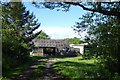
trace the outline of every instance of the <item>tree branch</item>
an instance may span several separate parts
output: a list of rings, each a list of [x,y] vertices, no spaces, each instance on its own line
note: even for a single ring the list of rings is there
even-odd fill
[[[84,10],[88,10],[89,11],[101,13],[105,15],[114,16],[120,17],[120,12],[110,11],[99,9],[101,10],[99,10],[88,8],[83,5],[79,3],[69,2],[64,2],[64,3],[73,5],[82,7]]]

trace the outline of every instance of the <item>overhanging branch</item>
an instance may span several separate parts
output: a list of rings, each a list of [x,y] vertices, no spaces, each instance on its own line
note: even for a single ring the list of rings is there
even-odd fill
[[[110,11],[100,9],[100,10],[88,8],[83,5],[79,3],[69,2],[65,2],[63,3],[70,4],[76,6],[80,6],[81,7],[85,10],[95,12],[101,13],[105,15],[114,16],[120,17],[120,12]]]

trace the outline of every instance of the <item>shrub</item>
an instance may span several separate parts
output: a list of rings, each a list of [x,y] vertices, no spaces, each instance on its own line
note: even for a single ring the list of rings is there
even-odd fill
[[[85,53],[83,54],[82,55],[83,59],[89,59],[93,58],[93,54],[89,53]]]

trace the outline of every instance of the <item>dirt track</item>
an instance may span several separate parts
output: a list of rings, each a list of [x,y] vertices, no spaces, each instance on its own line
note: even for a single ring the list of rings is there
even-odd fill
[[[57,60],[53,58],[48,58],[50,59],[42,59],[38,60],[35,62],[21,73],[19,76],[11,80],[65,80],[63,76],[59,75],[52,67],[52,64]],[[39,64],[43,61],[47,61],[47,62],[44,67],[43,69],[43,73],[39,75],[35,76],[33,72],[34,69],[38,68],[37,65],[38,64]]]

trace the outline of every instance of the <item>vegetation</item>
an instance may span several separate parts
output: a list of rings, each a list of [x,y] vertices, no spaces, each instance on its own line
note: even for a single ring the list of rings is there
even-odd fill
[[[37,23],[37,20],[36,20],[34,15],[29,13],[29,11],[26,11],[25,7],[24,6],[21,2],[13,3],[15,2],[11,2],[7,3],[3,3],[1,4],[2,8],[2,18],[1,16],[2,20],[2,61],[3,61],[2,63],[3,77],[5,77],[10,69],[14,67],[15,68],[19,66],[21,64],[28,62],[30,58],[29,57],[29,52],[30,52],[32,48],[32,44],[31,46],[30,41],[34,38],[39,34],[41,33],[41,31],[35,34],[33,34],[33,30],[34,32],[40,25],[41,24]]]
[[[27,69],[30,64],[34,62],[31,60],[32,61],[28,60],[30,61],[26,63],[18,66],[14,68],[10,68],[8,71],[4,72],[3,71],[3,76],[2,80],[10,80],[18,76],[26,69]]]
[[[34,68],[31,76],[33,80],[39,80],[40,79],[39,76],[43,74],[43,70],[47,61],[46,59],[46,61],[42,61],[43,58],[44,59],[47,57],[37,56],[33,56],[31,57],[35,60],[42,60],[40,61],[42,62],[38,62],[38,63],[34,65],[38,68]],[[31,79],[30,76],[29,78]]]
[[[117,2],[78,2],[80,1],[76,2],[73,1],[69,2],[64,1],[62,2],[49,2],[49,0],[46,1],[46,0],[45,1],[44,3],[40,2],[42,3],[34,2],[33,3],[34,5],[39,8],[47,8],[51,10],[55,9],[56,7],[58,11],[59,11],[61,7],[62,11],[69,11],[69,8],[72,6],[76,6],[80,7],[84,10],[88,11],[95,12],[106,15],[111,16],[115,16],[120,17],[119,13],[120,15],[119,7],[120,3],[116,1]]]
[[[120,17],[116,16],[110,16],[97,13],[88,13],[84,15],[83,15],[80,22],[76,22],[75,29],[76,30],[79,32],[81,29],[81,31],[84,30],[88,30],[88,32],[89,36],[86,36],[86,40],[90,43],[92,44],[91,56],[92,55],[94,54],[95,57],[100,58],[101,58],[101,62],[104,63],[104,67],[108,69],[111,72],[109,73],[115,74],[116,72],[120,74],[119,70],[120,65],[119,61],[120,63],[120,57],[119,52],[120,52],[118,48],[119,48],[120,44],[120,39],[119,35],[120,29]],[[117,3],[113,3],[117,5],[112,5],[111,3],[111,7],[110,7],[106,4],[110,9],[112,11],[112,7],[113,7],[116,9],[114,10],[116,10],[120,11],[120,9],[116,8],[118,6]]]
[[[58,70],[58,72],[62,75],[74,80],[75,79],[83,79],[83,80],[87,79],[95,80],[99,78],[104,80],[104,78],[111,80],[118,80],[120,79],[119,74],[120,76],[120,48],[119,50],[120,44],[120,14],[120,3],[114,2],[105,2],[107,3],[99,2],[86,2],[88,3],[80,2],[46,2],[38,4],[34,2],[33,3],[38,7],[43,7],[51,9],[60,8],[64,9],[62,10],[64,11],[68,11],[71,6],[71,5],[78,6],[84,9],[84,10],[91,11],[80,18],[79,17],[80,21],[77,21],[75,25],[74,26],[74,30],[78,32],[81,32],[87,30],[89,35],[87,36],[86,36],[85,40],[90,43],[92,47],[90,51],[92,52],[89,54],[85,54],[85,58],[83,59],[82,57],[66,58],[61,59],[53,65],[54,69]],[[3,67],[2,65],[3,73],[3,77],[12,77],[12,75],[16,76],[20,74],[23,68],[27,66],[26,62],[30,60],[29,53],[33,47],[30,41],[36,37],[37,35],[41,33],[41,31],[35,34],[33,33],[40,25],[37,21],[34,15],[29,13],[21,2],[14,3],[12,2],[4,3],[2,3],[0,8],[2,7],[1,19],[2,19],[0,22],[2,22],[2,53],[3,63],[2,61]],[[39,69],[35,69],[33,72],[37,75],[41,73],[41,67],[43,67],[44,62],[40,64],[38,64]],[[37,38],[42,39],[40,38],[49,39],[49,38],[50,37],[43,32],[42,34],[37,37]],[[77,44],[82,42],[75,38],[73,39],[67,39],[71,42],[69,43],[73,43]],[[91,58],[91,54],[93,59],[88,59],[89,55]],[[26,63],[26,65],[24,67],[23,63],[25,63]],[[15,68],[15,72],[13,71]],[[22,64],[21,66],[18,65]]]
[[[42,61],[39,63],[35,64],[36,61],[39,60],[46,58],[44,57],[36,56],[32,56],[30,60],[28,62],[18,66],[14,68],[8,69],[10,70],[5,73],[6,72],[4,72],[6,76],[1,79],[4,80],[14,80],[12,79],[17,80],[16,78],[20,76],[20,75],[24,75],[22,76],[26,75],[23,73],[24,71],[29,69],[29,72],[30,71],[29,67],[30,69],[30,66],[36,66],[36,68],[31,69],[32,71],[32,73],[27,73],[27,75],[32,75],[29,77],[28,78],[36,80],[39,78],[39,75],[43,74],[43,71],[45,64],[47,61]]]
[[[89,36],[86,36],[86,40],[90,43],[92,44],[91,55],[95,54],[94,55],[95,57],[99,57],[101,58],[101,62],[103,62],[105,66],[110,72],[114,74],[115,72],[120,73],[119,70],[120,65],[119,63],[120,57],[119,52],[120,52],[118,48],[120,45],[120,41],[119,43],[120,39],[119,35],[120,29],[119,30],[120,25],[119,22],[119,18],[114,16],[109,16],[103,15],[96,13],[88,13],[81,18],[82,20],[81,22],[77,22],[75,26],[76,31],[77,30],[88,29],[88,32]],[[100,15],[102,16],[99,16]]]
[[[37,38],[42,39],[49,39],[49,36],[45,33],[40,31],[36,33],[33,33],[33,31],[34,31],[40,27],[40,24],[36,22],[38,21],[33,14],[32,12],[30,15],[30,12],[26,10],[25,6],[21,3],[23,2],[10,2],[8,3],[3,3],[1,4],[2,10],[2,14],[1,12],[2,17],[2,21],[1,19],[2,25],[2,58],[2,76],[4,77],[11,78],[9,79],[14,78],[20,74],[23,73],[21,72],[36,60],[32,60],[34,59],[29,56],[30,52],[34,46],[33,45],[31,42],[31,40],[37,37]],[[32,72],[36,75],[42,73],[42,69],[44,62],[37,65],[39,68],[40,69],[36,69]],[[14,70],[13,68],[14,66]]]
[[[40,34],[35,38],[38,39],[50,39],[49,35],[48,35],[44,32],[42,30],[41,34]]]
[[[74,26],[74,30],[78,32],[81,32],[87,30],[89,35],[87,36],[86,36],[85,40],[89,42],[92,45],[91,54],[92,55],[95,57],[100,58],[101,62],[104,63],[105,68],[109,70],[112,74],[118,73],[120,76],[120,57],[119,52],[120,54],[120,49],[118,49],[120,46],[120,34],[119,36],[120,30],[120,5],[119,7],[120,3],[118,2],[85,2],[87,3],[83,2],[50,2],[38,3],[34,2],[32,3],[38,7],[42,7],[51,9],[51,10],[56,8],[58,10],[62,9],[64,11],[69,11],[69,8],[72,6],[78,6],[87,11],[91,11],[84,15],[80,18],[79,17],[80,21],[77,21],[75,25]]]
[[[85,42],[76,37],[73,38],[67,38],[64,40],[69,40],[67,41],[71,44],[79,44]]]
[[[120,78],[117,74],[115,75],[111,75],[109,71],[102,67],[104,66],[100,64],[99,61],[100,60],[95,59],[83,60],[83,59],[80,55],[79,57],[63,58],[60,59],[59,57],[59,60],[55,63],[53,64],[53,68],[58,71],[58,73],[66,77],[70,80],[96,80],[100,79],[101,80],[119,80]]]

